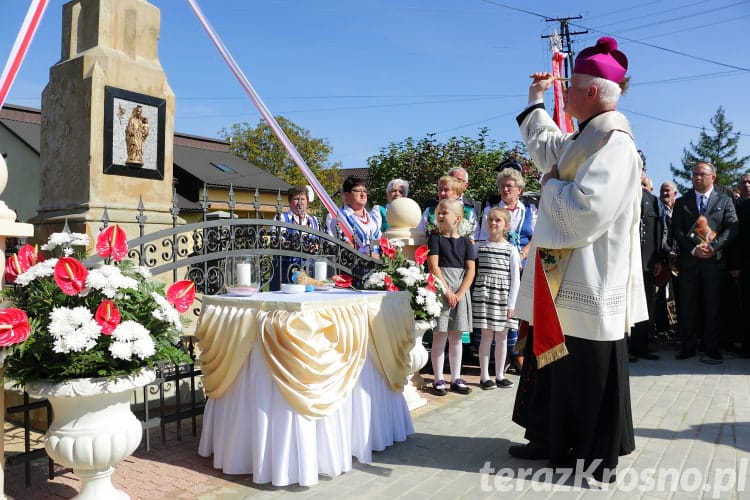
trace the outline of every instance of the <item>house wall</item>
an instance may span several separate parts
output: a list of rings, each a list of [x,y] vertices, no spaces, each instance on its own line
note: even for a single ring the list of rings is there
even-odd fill
[[[0,122],[0,152],[7,155],[5,159],[8,167],[8,183],[0,197],[10,209],[16,211],[18,222],[24,222],[35,215],[39,202],[39,187],[40,165],[38,153],[31,148]]]

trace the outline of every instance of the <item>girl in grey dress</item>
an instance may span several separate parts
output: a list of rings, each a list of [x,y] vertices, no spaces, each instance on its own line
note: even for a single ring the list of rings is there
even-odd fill
[[[469,290],[475,274],[475,259],[473,245],[469,239],[459,235],[458,228],[464,212],[462,203],[458,200],[442,199],[436,207],[436,216],[437,230],[431,234],[428,245],[430,251],[427,262],[429,270],[441,281],[444,290],[443,309],[433,334],[433,342],[431,352],[431,359],[435,377],[434,386],[435,393],[442,396],[446,394],[446,386],[443,376],[445,346],[447,340],[449,347],[449,362],[451,373],[450,390],[462,394],[468,394],[470,389],[461,377],[462,349],[462,332],[471,331],[472,325],[471,300]]]

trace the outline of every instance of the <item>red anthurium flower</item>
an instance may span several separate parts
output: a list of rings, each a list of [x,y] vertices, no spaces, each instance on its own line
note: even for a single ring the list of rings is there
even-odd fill
[[[434,274],[430,273],[429,273],[426,279],[426,289],[431,292],[435,293],[437,290],[435,283],[436,278],[435,278]]]
[[[5,278],[6,282],[11,283],[15,283],[17,277],[25,271],[22,266],[22,263],[17,254],[13,254],[7,258],[5,269]]]
[[[38,245],[33,246],[29,244],[25,244],[20,248],[18,253],[18,257],[22,264],[25,272],[27,270],[31,267],[44,260],[43,256],[39,252]]]
[[[97,255],[104,258],[111,257],[116,261],[120,261],[126,257],[128,251],[127,238],[124,230],[119,225],[115,224],[104,229],[97,238],[96,249]]]
[[[385,276],[384,279],[384,284],[387,292],[388,291],[399,291],[398,287],[394,285],[392,278],[389,276]]]
[[[114,330],[121,322],[121,314],[113,301],[105,299],[101,302],[96,311],[95,316],[95,320],[102,330],[102,334],[107,335],[111,335]]]
[[[395,247],[392,244],[389,239],[385,237],[380,237],[380,250],[382,255],[389,258],[394,258],[397,252]]]
[[[78,260],[72,257],[61,257],[58,261],[54,269],[54,278],[57,284],[66,295],[72,296],[76,295],[85,288],[85,282],[88,275],[88,271],[84,265]]]
[[[352,286],[353,281],[352,277],[345,274],[338,274],[331,277],[332,281],[333,281],[335,286],[341,288],[348,288]]]
[[[30,333],[30,327],[27,314],[23,310],[15,308],[7,308],[0,311],[0,347],[6,347],[24,342],[28,337]]]
[[[194,283],[190,280],[182,280],[176,282],[167,289],[167,299],[175,308],[178,312],[183,313],[189,309],[194,300],[196,292]]]
[[[429,254],[429,249],[428,245],[422,245],[416,249],[415,254],[415,261],[417,265],[423,265],[426,261]]]

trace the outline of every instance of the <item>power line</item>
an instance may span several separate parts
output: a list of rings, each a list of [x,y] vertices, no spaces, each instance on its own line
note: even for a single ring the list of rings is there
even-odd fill
[[[638,112],[621,107],[623,106],[618,106],[620,110],[634,115],[640,116],[654,120],[658,121],[672,124],[688,128],[696,129],[701,130],[711,130],[716,131],[716,129],[709,127],[692,125],[662,118],[647,114]],[[750,134],[747,133],[737,132],[737,135],[748,137],[750,137]]]

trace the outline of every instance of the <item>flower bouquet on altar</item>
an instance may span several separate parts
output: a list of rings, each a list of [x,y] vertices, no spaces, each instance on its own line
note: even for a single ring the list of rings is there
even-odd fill
[[[67,231],[52,234],[42,249],[51,254],[45,259],[37,247],[25,245],[7,259],[5,277],[10,286],[2,291],[3,297],[10,301],[10,307],[0,310],[0,347],[5,356],[4,363],[6,375],[19,385],[40,381],[58,382],[84,378],[110,378],[132,375],[142,370],[156,367],[159,362],[180,363],[191,362],[190,357],[180,347],[182,324],[180,314],[189,309],[195,297],[195,288],[192,281],[178,281],[165,290],[165,285],[152,281],[149,270],[124,259],[128,251],[126,235],[118,225],[108,227],[98,235],[95,252],[105,260],[89,270],[82,262],[89,242],[87,235]]]
[[[443,292],[441,283],[433,274],[426,271],[424,266],[429,252],[427,245],[420,246],[416,250],[414,262],[408,260],[403,254],[401,246],[397,240],[392,241],[382,236],[380,240],[380,252],[383,263],[366,275],[363,288],[370,289],[392,291],[408,291],[411,295],[411,306],[416,320],[432,323],[441,313]]]

